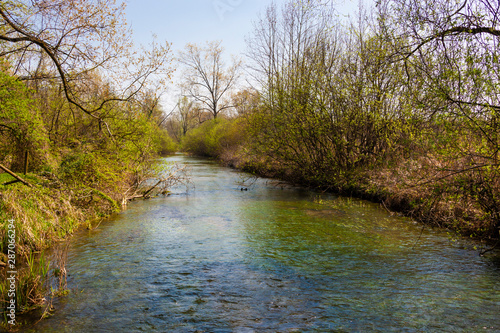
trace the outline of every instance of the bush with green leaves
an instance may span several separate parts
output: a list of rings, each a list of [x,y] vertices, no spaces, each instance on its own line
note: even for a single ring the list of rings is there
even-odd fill
[[[220,117],[205,122],[200,126],[188,132],[182,141],[182,149],[188,152],[199,156],[216,157],[220,157],[224,152],[237,147],[245,140],[246,130],[243,119],[225,119]]]

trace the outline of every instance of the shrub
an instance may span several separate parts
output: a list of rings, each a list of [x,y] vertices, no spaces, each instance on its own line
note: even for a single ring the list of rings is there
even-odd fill
[[[230,150],[236,149],[244,142],[246,135],[246,130],[244,124],[243,119],[233,119],[231,120],[218,118],[204,123],[199,127],[190,131],[182,140],[182,149],[190,153],[200,156],[215,157],[219,158],[223,154]]]

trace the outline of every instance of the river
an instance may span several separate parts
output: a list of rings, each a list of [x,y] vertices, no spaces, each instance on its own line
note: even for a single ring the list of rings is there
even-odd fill
[[[250,179],[243,173],[219,166],[213,161],[178,155],[164,159],[166,163],[179,162],[190,167],[193,186],[174,188],[171,195],[131,203],[126,210],[103,222],[98,229],[80,233],[71,240],[67,261],[69,295],[58,299],[54,315],[40,322],[27,332],[348,332],[500,332],[500,256],[498,252],[481,257],[470,242],[453,242],[445,231],[423,228],[409,219],[390,214],[378,205],[357,199],[339,197],[282,185],[263,179]]]

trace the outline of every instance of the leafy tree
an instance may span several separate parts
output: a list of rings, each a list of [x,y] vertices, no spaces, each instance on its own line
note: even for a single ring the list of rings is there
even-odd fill
[[[24,155],[27,150],[32,155],[31,162],[32,167],[37,167],[48,161],[48,137],[43,123],[39,113],[30,97],[29,91],[24,84],[20,82],[10,75],[3,64],[0,74],[0,155],[4,159],[3,163],[9,164],[14,171],[22,170],[24,163]]]
[[[129,101],[145,88],[155,74],[161,74],[165,79],[170,75],[169,60],[169,44],[164,46],[153,43],[152,48],[135,53],[124,17],[124,4],[118,6],[115,0],[73,0],[69,1],[63,0],[25,1],[3,1],[0,5],[0,55],[9,59],[14,65],[15,70],[14,74],[27,80],[36,80],[57,78],[60,82],[65,98],[77,109],[107,128],[108,133],[112,134],[108,124],[103,118],[103,111],[109,103],[120,101]],[[114,91],[98,101],[90,94],[85,93],[88,73],[100,68],[105,74],[108,82],[112,83]]]

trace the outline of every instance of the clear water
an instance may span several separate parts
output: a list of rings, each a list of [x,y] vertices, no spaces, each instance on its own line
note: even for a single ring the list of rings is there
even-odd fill
[[[132,203],[128,209],[102,224],[99,229],[81,234],[73,240],[68,256],[70,294],[56,302],[57,312],[28,331],[47,332],[372,332],[500,332],[500,257],[497,252],[481,258],[468,242],[465,247],[452,242],[444,232],[425,229],[405,218],[390,215],[376,204],[288,187],[275,186],[262,179],[256,180],[247,191],[241,191],[238,183],[246,177],[239,172],[220,167],[209,161],[179,155],[166,159],[190,165],[194,187],[187,192],[180,187],[170,196]]]

